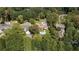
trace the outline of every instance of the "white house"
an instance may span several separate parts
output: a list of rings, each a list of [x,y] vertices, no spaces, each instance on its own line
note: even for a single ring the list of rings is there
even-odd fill
[[[63,38],[64,36],[65,30],[63,29],[61,29],[58,33],[59,38]]]
[[[60,28],[60,32],[59,30],[58,33],[59,38],[63,38],[64,37],[65,29],[65,25],[63,24],[58,24],[58,22],[55,26],[57,27],[55,28]]]
[[[32,23],[26,22],[22,24],[21,25],[25,32],[29,30],[29,27],[32,25],[30,24]]]

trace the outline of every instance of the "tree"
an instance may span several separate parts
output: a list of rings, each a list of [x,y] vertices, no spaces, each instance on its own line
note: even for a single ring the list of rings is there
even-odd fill
[[[52,38],[57,39],[58,39],[58,33],[57,35],[58,32],[55,27],[50,27],[49,30],[50,33]]]
[[[59,41],[58,44],[58,51],[64,51],[65,49],[65,45],[63,41]]]
[[[75,51],[76,49],[76,51],[79,50],[79,31],[78,33],[79,30],[76,30],[74,36],[73,42],[72,43]]]
[[[18,17],[18,21],[19,23],[23,23],[24,19],[23,21],[23,15],[19,15]]]
[[[73,51],[73,47],[71,43],[72,42],[67,42],[69,41],[65,42],[67,41],[64,42],[65,46],[65,51]]]
[[[4,24],[4,20],[2,16],[1,16],[0,20],[0,24]]]
[[[18,23],[17,23],[13,25],[12,28],[6,30],[5,33],[5,40],[6,46],[6,50],[11,51],[23,51],[24,49],[24,36],[26,35],[22,29],[19,25]]]
[[[29,28],[29,30],[32,34],[36,34],[37,33],[38,35],[39,31],[38,25],[35,24]]]
[[[35,24],[36,22],[36,20],[35,19],[31,19],[28,21],[32,24]]]
[[[65,39],[68,40],[73,40],[73,37],[75,33],[76,29],[74,26],[74,23],[69,21],[67,21],[66,24],[66,28]]]
[[[46,48],[47,51],[57,51],[57,42],[56,39],[53,39],[50,34],[48,30],[47,33],[44,37],[43,39],[46,41],[44,42],[45,46],[43,47],[45,49]],[[43,42],[42,42],[43,43]],[[45,48],[44,47],[45,47]]]
[[[31,51],[32,49],[32,38],[30,38],[26,36],[25,35],[24,44],[24,51]]]
[[[74,22],[76,27],[79,28],[79,15],[75,15],[73,18],[73,22]]]
[[[42,12],[39,13],[39,18],[42,19],[46,18],[45,17],[45,14]]]
[[[47,35],[47,31],[46,33],[43,37],[42,35],[42,40],[41,44],[43,52],[44,51],[48,51],[49,50],[48,43],[49,38],[50,40],[49,31]]]
[[[37,34],[36,33],[33,37],[32,44],[32,49],[36,51],[41,51],[42,50],[41,47],[42,38],[41,35]]]
[[[66,19],[66,23],[65,26],[66,24],[65,35],[64,39],[65,45],[65,49],[68,50],[73,50],[72,40],[73,41],[74,40],[74,36],[76,31],[76,27],[75,29],[74,24],[71,20],[71,19],[67,20]]]
[[[56,40],[51,38],[52,39],[50,39],[47,41],[48,45],[47,44],[48,48],[48,51],[57,51],[57,41]]]
[[[6,49],[5,38],[3,35],[1,38],[0,36],[0,51],[6,51]]]
[[[58,14],[54,12],[48,11],[47,15],[46,19],[47,17],[47,22],[50,27],[53,27],[54,23],[56,23],[58,20]]]

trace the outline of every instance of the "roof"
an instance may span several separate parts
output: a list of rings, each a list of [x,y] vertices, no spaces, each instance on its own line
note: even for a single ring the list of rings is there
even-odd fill
[[[28,31],[30,26],[31,26],[31,23],[27,22],[26,22],[22,24],[21,24],[23,29],[25,30],[23,31]]]
[[[0,24],[0,30],[2,30],[6,29],[10,27],[10,25],[6,24]]]
[[[38,22],[40,23],[36,23],[40,29],[48,29],[47,23],[45,22]]]
[[[57,24],[55,25],[58,29],[59,26],[59,28],[63,28],[64,30],[65,26],[64,24]]]

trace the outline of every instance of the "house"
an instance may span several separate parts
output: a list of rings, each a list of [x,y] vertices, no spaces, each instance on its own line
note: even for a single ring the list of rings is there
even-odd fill
[[[4,24],[0,24],[0,36],[1,38],[4,34],[4,30],[8,29],[9,27],[10,29],[10,24],[11,26],[10,22],[5,22]]]
[[[65,30],[63,29],[61,29],[58,33],[59,38],[63,38],[64,36]]]
[[[6,24],[0,24],[0,31],[2,31],[6,29],[10,28],[10,25]]]
[[[65,25],[64,24],[60,24],[56,23],[55,25],[57,29],[58,28],[65,29]]]
[[[45,35],[46,34],[46,30],[48,30],[48,28],[47,24],[46,19],[41,19],[40,21],[35,24],[38,26],[38,27],[40,31],[39,32],[40,35]]]
[[[25,32],[29,30],[29,28],[31,25],[32,24],[28,22],[24,22],[26,23],[21,24],[21,26],[24,30]]]
[[[26,23],[21,24],[21,26],[25,32],[28,37],[32,38],[32,34],[30,33],[29,28],[31,25],[32,24],[28,22],[24,22]]]
[[[45,22],[41,22],[43,21],[36,23],[37,26],[38,24],[39,29],[44,30],[48,29],[47,23]]]
[[[10,25],[12,23],[8,22],[5,22],[5,24]]]
[[[65,25],[63,24],[58,24],[58,23],[55,25],[58,30],[59,27],[60,31],[59,29],[58,34],[59,38],[63,38],[64,37],[65,29]]]

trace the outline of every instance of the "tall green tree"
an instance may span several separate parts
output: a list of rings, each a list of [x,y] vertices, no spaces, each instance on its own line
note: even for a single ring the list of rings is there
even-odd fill
[[[0,51],[5,51],[6,49],[5,38],[3,35],[1,38],[0,36]]]
[[[5,33],[5,40],[6,46],[6,50],[11,51],[23,51],[24,49],[24,38],[25,34],[21,27],[20,28],[19,24],[14,24],[12,27],[12,28],[6,30]]]
[[[25,35],[24,42],[24,51],[31,51],[32,49],[32,38],[30,38],[26,36]]]
[[[63,41],[59,41],[58,44],[58,51],[64,51],[65,49],[65,45]]]
[[[44,40],[46,40],[45,45],[46,43],[47,48],[46,46],[47,50],[48,51],[57,51],[57,43],[56,39],[52,38],[50,33],[49,32],[48,30],[47,33],[44,37]],[[43,42],[42,41],[42,43],[43,43]]]
[[[37,34],[36,33],[33,37],[32,44],[32,49],[35,51],[41,51],[42,50],[41,47],[42,38],[41,35]]]
[[[54,24],[55,23],[58,21],[58,14],[54,12],[49,11],[48,10],[47,15],[46,19],[47,17],[47,22],[50,27],[52,27]]]
[[[66,49],[65,47],[65,49],[68,50],[73,50],[73,47],[71,42],[74,40],[74,36],[76,31],[76,29],[73,22],[71,21],[72,19],[68,20],[66,20],[66,27],[64,40]]]
[[[23,15],[19,15],[17,19],[19,23],[23,23],[24,19],[23,20]]]

